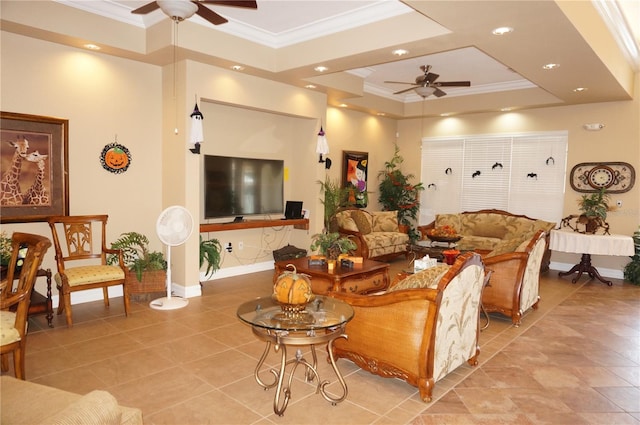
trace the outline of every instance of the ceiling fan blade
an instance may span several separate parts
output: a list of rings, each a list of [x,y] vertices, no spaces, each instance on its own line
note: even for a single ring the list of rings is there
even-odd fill
[[[257,9],[257,1],[245,1],[239,0],[241,1],[231,0],[200,0],[199,3],[212,4],[243,8],[248,8]]]
[[[445,96],[446,94],[445,92],[437,88],[436,89],[433,94],[434,96],[439,97]]]
[[[439,76],[439,74],[431,73],[427,73],[425,76],[425,80],[431,83],[433,83]]]
[[[384,81],[384,83],[388,83],[401,84],[405,84],[416,85],[416,83],[403,82],[395,81]]]
[[[396,92],[392,93],[395,95],[397,94],[401,94],[407,92],[408,92],[415,89],[416,88],[414,84],[414,87],[413,87]]]
[[[136,14],[146,14],[151,12],[159,8],[159,6],[156,1],[153,1],[138,8],[132,11],[131,13]]]
[[[434,83],[435,86],[444,87],[467,87],[471,86],[470,81],[451,81],[447,82],[440,82]]]
[[[192,1],[197,5],[198,9],[196,13],[197,14],[214,25],[219,25],[228,22],[228,20],[200,3],[202,3],[197,1]]]

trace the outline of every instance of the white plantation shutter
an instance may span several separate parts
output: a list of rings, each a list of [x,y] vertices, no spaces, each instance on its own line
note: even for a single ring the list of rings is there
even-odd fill
[[[466,137],[423,139],[422,148],[422,167],[421,180],[426,188],[421,197],[420,224],[428,224],[440,213],[449,213],[494,208],[558,223],[562,217],[566,176],[567,132],[547,132],[509,135],[474,136]],[[451,173],[445,173],[446,168],[451,168]]]

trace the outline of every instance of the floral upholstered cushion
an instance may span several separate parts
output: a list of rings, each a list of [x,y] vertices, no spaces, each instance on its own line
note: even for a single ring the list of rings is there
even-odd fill
[[[377,257],[383,255],[406,251],[406,247],[409,241],[409,236],[405,233],[397,232],[385,232],[379,231],[377,232],[373,232],[362,236],[367,246],[369,253],[368,258]]]
[[[6,345],[20,340],[20,335],[18,331],[15,327],[16,314],[17,313],[3,310],[0,313],[0,345]]]
[[[446,274],[450,267],[449,265],[444,264],[440,264],[411,275],[407,277],[388,289],[388,292],[390,292],[407,289],[436,288],[441,278]]]
[[[65,269],[65,274],[68,280],[69,286],[75,286],[87,284],[111,281],[125,278],[125,274],[121,268],[117,266],[101,265],[95,265],[91,266],[83,266]],[[60,275],[56,273],[55,279],[58,284],[62,284],[62,280]]]
[[[384,211],[380,212],[376,212],[372,213],[373,219],[373,223],[372,232],[398,232],[399,230],[397,214],[397,211]]]
[[[356,224],[351,215],[351,211],[349,210],[339,212],[335,216],[336,220],[339,227],[346,230],[351,231],[357,232],[358,228]]]
[[[433,377],[436,382],[477,354],[478,340],[478,319],[482,289],[484,281],[484,267],[477,265],[468,266],[452,279],[444,290],[443,296],[439,310],[435,333],[436,334]]]
[[[373,220],[372,215],[364,211],[359,210],[355,210],[351,212],[351,216],[355,223],[357,227],[359,232],[364,235],[371,233],[372,229],[372,224]]]

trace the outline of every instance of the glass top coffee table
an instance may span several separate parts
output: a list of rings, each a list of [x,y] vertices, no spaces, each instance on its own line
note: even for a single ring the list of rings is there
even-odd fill
[[[288,404],[291,394],[291,386],[295,371],[301,364],[305,370],[305,381],[310,382],[317,381],[317,392],[334,405],[346,399],[348,391],[346,384],[336,364],[332,351],[333,342],[339,338],[347,338],[344,332],[346,324],[353,318],[354,312],[349,304],[332,298],[316,295],[314,300],[309,303],[304,310],[286,310],[270,296],[248,301],[239,306],[237,312],[239,319],[250,325],[255,336],[266,342],[266,347],[254,371],[254,376],[258,384],[265,389],[276,387],[274,398],[274,411],[277,415],[282,416]],[[330,362],[343,391],[342,397],[334,398],[324,390],[329,381],[321,381],[317,369],[317,358],[315,347],[319,344],[327,344]],[[260,376],[261,369],[270,351],[272,344],[275,352],[281,351],[279,370],[270,370],[275,379],[269,383],[264,382]],[[303,357],[301,348],[297,348],[293,358],[287,358],[287,347],[300,347],[310,346],[312,357],[311,364]],[[285,383],[285,376],[290,365],[289,377]],[[282,394],[284,399],[280,400]]]

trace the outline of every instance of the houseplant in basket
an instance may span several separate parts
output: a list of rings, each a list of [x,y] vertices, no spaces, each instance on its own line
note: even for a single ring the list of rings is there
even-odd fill
[[[149,239],[144,235],[137,232],[128,232],[122,234],[116,241],[111,244],[111,249],[118,249],[122,250],[124,263],[129,270],[125,277],[130,293],[163,292],[166,288],[166,275],[167,263],[162,253],[157,251],[151,251],[149,248]],[[108,264],[117,264],[117,256],[109,256],[107,260]]]
[[[601,227],[608,227],[606,224],[607,213],[609,210],[609,194],[606,193],[604,188],[602,188],[597,192],[595,192],[588,195],[583,195],[578,201],[578,203],[581,214],[578,219],[578,222],[585,225],[585,232],[593,234]]]
[[[417,219],[420,208],[419,195],[424,188],[423,183],[412,184],[411,180],[415,177],[411,174],[404,174],[399,167],[403,160],[402,156],[399,155],[399,148],[396,144],[394,155],[390,161],[385,162],[385,169],[381,170],[378,175],[379,183],[379,201],[385,211],[398,211],[398,223],[402,226],[406,226],[408,235],[412,241],[418,239],[418,234],[412,225]]]

